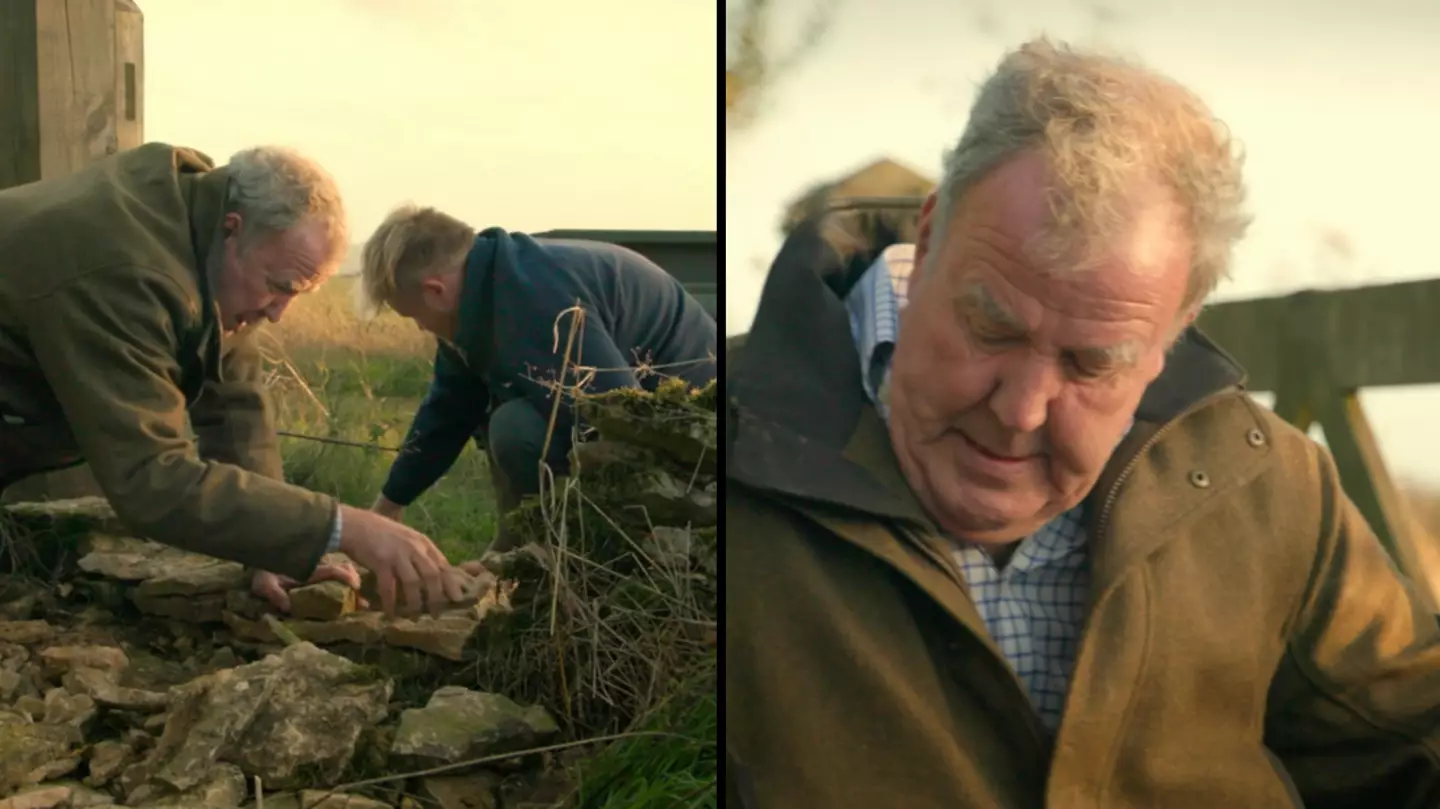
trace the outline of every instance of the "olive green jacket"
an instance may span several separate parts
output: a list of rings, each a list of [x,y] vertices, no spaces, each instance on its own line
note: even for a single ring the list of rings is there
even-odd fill
[[[263,389],[261,359],[252,335],[224,346],[205,268],[224,210],[227,172],[193,150],[153,143],[109,157],[72,176],[0,190],[0,409],[14,416],[0,430],[13,430],[26,446],[43,448],[29,463],[47,468],[81,455],[121,518],[140,534],[174,546],[297,577],[308,577],[324,551],[337,508],[334,499],[284,483],[273,416]]]
[[[727,441],[724,540],[725,805],[730,809],[1039,809],[1217,809],[1221,807],[1440,807],[1440,629],[1343,492],[1328,453],[1244,394],[1240,369],[1198,332],[1187,332],[1138,408],[1137,420],[1090,497],[1092,594],[1061,728],[1052,738],[984,625],[945,540],[905,484],[882,422],[864,397],[843,296],[887,241],[836,238],[833,223],[826,239],[808,224],[790,237],[772,269],[752,332],[727,346]]]

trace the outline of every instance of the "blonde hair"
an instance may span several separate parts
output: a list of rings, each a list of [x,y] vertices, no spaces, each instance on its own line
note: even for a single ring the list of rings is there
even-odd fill
[[[361,284],[361,309],[373,314],[393,305],[396,295],[414,290],[424,278],[453,271],[464,262],[476,236],[475,229],[459,219],[432,208],[407,204],[392,210],[362,247]]]
[[[241,151],[232,156],[226,168],[229,180],[226,203],[227,209],[241,214],[242,224],[239,236],[242,249],[249,246],[262,234],[287,231],[303,223],[319,221],[325,229],[331,246],[331,259],[335,264],[342,260],[348,248],[348,229],[342,196],[332,176],[317,163],[292,149],[279,146],[260,146]]]
[[[1198,306],[1230,272],[1232,246],[1243,236],[1251,219],[1242,209],[1246,194],[1242,173],[1244,158],[1224,127],[1194,93],[1163,75],[1115,57],[1055,44],[1042,36],[1007,54],[981,87],[959,144],[946,156],[933,219],[931,254],[936,253],[959,198],[988,172],[1019,153],[1037,150],[1045,157],[1055,184],[1049,199],[1052,221],[1050,237],[1037,246],[1051,260],[1069,258],[1084,262],[1134,224],[1134,214],[1152,200],[1157,185],[1182,212],[1193,252],[1183,312]]]

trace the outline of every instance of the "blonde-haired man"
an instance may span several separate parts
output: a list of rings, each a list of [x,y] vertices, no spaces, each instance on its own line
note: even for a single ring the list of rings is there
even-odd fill
[[[580,385],[592,393],[626,387],[653,389],[663,378],[679,376],[697,387],[716,378],[716,322],[673,276],[632,250],[597,242],[537,238],[492,227],[477,234],[470,225],[435,209],[406,205],[392,212],[365,244],[362,260],[363,288],[371,308],[390,307],[439,338],[434,378],[374,509],[398,521],[404,508],[445,473],[472,435],[488,449],[500,512],[513,508],[523,496],[539,491],[542,460],[555,474],[565,474],[576,425],[571,408],[562,406],[552,433],[549,423],[556,393]],[[503,551],[513,540],[502,531],[493,547]],[[569,359],[565,355],[571,328],[577,329]],[[549,454],[542,456],[549,432]]]
[[[839,212],[796,229],[775,260],[751,334],[727,350],[725,585],[726,807],[854,809],[877,806],[1093,809],[1440,806],[1440,630],[1344,493],[1328,453],[1245,394],[1241,369],[1189,324],[1229,266],[1232,246],[1246,230],[1241,162],[1221,126],[1189,90],[1136,64],[1039,40],[1008,53],[981,89],[937,190],[920,211],[915,243],[900,244],[874,220]]]
[[[154,142],[110,157],[74,175],[0,190],[0,489],[25,476],[86,462],[117,513],[138,533],[156,541],[256,567],[253,589],[283,610],[288,607],[287,590],[298,582],[330,578],[360,586],[354,567],[320,563],[327,552],[340,551],[375,572],[383,607],[393,611],[398,581],[410,606],[438,606],[461,595],[443,556],[426,537],[368,512],[284,482],[277,435],[264,386],[254,327],[279,318],[293,299],[327,281],[343,258],[347,243],[344,206],[334,181],[319,165],[292,150],[271,146],[244,150],[220,168],[198,151]]]

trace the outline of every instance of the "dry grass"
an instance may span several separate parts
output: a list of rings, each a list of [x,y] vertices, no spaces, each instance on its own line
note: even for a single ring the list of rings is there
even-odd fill
[[[409,321],[389,311],[371,320],[361,319],[357,314],[354,277],[338,277],[315,292],[298,298],[271,332],[278,348],[294,356],[305,356],[315,351],[328,352],[336,349],[379,357],[430,357],[434,350],[434,340]]]

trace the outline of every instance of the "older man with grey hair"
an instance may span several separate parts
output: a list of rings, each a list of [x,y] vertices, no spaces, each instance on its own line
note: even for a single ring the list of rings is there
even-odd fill
[[[331,278],[347,248],[344,207],[333,179],[317,164],[292,150],[265,146],[240,152],[221,168],[195,150],[153,143],[109,157],[74,175],[0,190],[0,488],[29,475],[87,462],[118,515],[143,537],[257,568],[253,589],[285,609],[288,589],[298,582],[328,578],[361,584],[352,566],[320,564],[326,552],[341,551],[375,573],[383,608],[393,612],[397,580],[411,605],[438,606],[461,595],[443,556],[428,538],[400,524],[285,482],[254,326],[279,319],[291,301]]]
[[[920,210],[915,244],[898,243],[881,218],[835,213],[798,227],[775,260],[752,331],[727,350],[725,573],[726,807],[1050,807],[1108,809],[1250,807],[1440,806],[1440,631],[1342,490],[1328,452],[1245,395],[1242,370],[1191,324],[1247,227],[1240,157],[1220,124],[1190,90],[1133,63],[1040,40],[1008,53],[981,89],[937,191]]]

